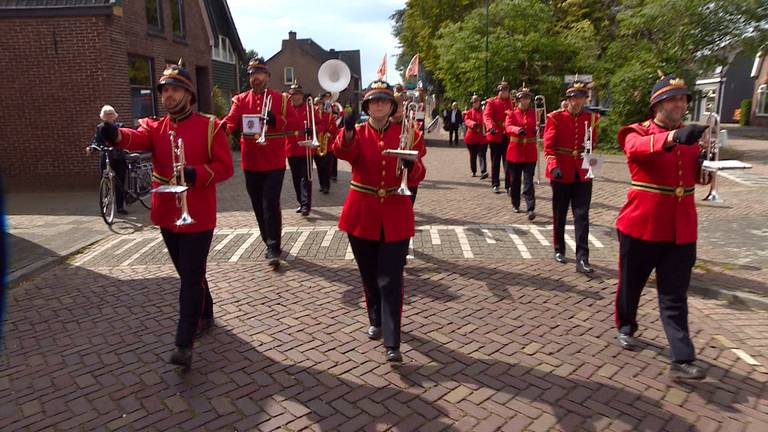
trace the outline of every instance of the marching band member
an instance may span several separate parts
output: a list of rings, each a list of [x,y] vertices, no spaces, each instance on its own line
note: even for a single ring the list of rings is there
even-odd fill
[[[598,114],[583,110],[588,94],[586,83],[574,81],[565,92],[568,103],[567,109],[552,112],[547,115],[544,136],[544,153],[546,160],[546,176],[551,180],[553,213],[553,233],[554,259],[561,263],[566,263],[564,233],[568,208],[572,206],[574,219],[576,242],[576,271],[583,273],[591,273],[595,271],[589,264],[589,247],[588,243],[589,225],[589,210],[592,192],[592,180],[586,177],[587,170],[582,168],[585,132],[591,125],[593,147],[597,140],[597,128]]]
[[[311,162],[308,162],[308,152],[310,157],[316,155],[316,149],[302,146],[298,143],[305,140],[307,136],[312,137],[311,118],[307,114],[307,106],[304,93],[301,85],[294,81],[289,90],[290,101],[296,115],[289,123],[288,127],[290,131],[285,138],[285,149],[296,195],[299,206],[296,211],[304,216],[308,216],[311,210],[312,194],[310,179],[311,173],[307,171],[311,166]],[[314,110],[314,105],[309,108]]]
[[[280,203],[280,197],[286,164],[285,138],[289,121],[297,116],[288,99],[288,95],[266,87],[268,79],[271,75],[263,58],[259,57],[250,60],[247,68],[251,89],[233,97],[230,113],[223,119],[230,134],[238,129],[243,130],[243,115],[265,115],[268,129],[265,144],[258,143],[255,135],[243,134],[240,140],[241,148],[241,165],[244,171],[247,190],[256,216],[262,238],[267,247],[266,258],[276,271],[280,266],[282,221]],[[272,98],[272,107],[266,113],[262,113],[265,94]]]
[[[699,174],[699,140],[707,127],[696,125],[684,126],[682,122],[692,98],[691,93],[683,80],[672,76],[664,76],[653,87],[650,100],[653,119],[623,127],[618,134],[618,141],[626,155],[632,182],[625,203],[616,221],[619,241],[619,279],[616,298],[616,324],[618,331],[617,340],[623,348],[633,350],[637,344],[633,335],[638,330],[637,313],[641,293],[651,273],[655,268],[661,320],[670,346],[671,364],[669,373],[675,379],[704,379],[705,371],[694,364],[695,352],[689,333],[687,295],[692,269],[696,260],[697,220],[694,191]]]
[[[471,99],[471,108],[463,112],[464,123],[466,127],[466,132],[464,137],[464,141],[469,152],[470,166],[472,177],[476,176],[478,160],[481,174],[480,179],[482,180],[488,177],[486,162],[486,154],[488,146],[483,129],[483,113],[480,105],[481,101],[479,96],[475,94]]]
[[[401,362],[400,344],[401,320],[403,301],[403,272],[410,240],[415,231],[413,207],[407,196],[396,194],[401,179],[397,171],[398,159],[382,153],[386,149],[398,149],[400,145],[401,126],[391,123],[390,118],[397,108],[392,88],[384,80],[375,80],[365,91],[362,108],[369,117],[368,122],[355,126],[356,114],[348,113],[344,119],[344,130],[340,132],[334,143],[334,150],[338,158],[348,161],[352,167],[352,180],[350,190],[340,216],[339,229],[348,233],[350,244],[361,274],[370,324],[367,334],[370,339],[379,339],[383,334],[387,362]],[[402,166],[407,169],[409,177],[423,178],[423,165],[418,158],[415,162],[403,160]]]
[[[515,213],[520,213],[521,175],[523,188],[522,192],[526,202],[527,219],[532,221],[535,217],[535,193],[533,180],[538,154],[536,135],[536,117],[535,110],[531,105],[533,97],[531,90],[523,85],[516,94],[517,108],[509,111],[505,123],[505,130],[509,137],[509,143],[506,154],[507,170],[510,174],[511,182],[511,201]]]
[[[315,98],[316,112],[316,119],[318,140],[321,144],[321,148],[325,148],[325,154],[322,155],[319,148],[314,157],[318,172],[318,178],[320,186],[319,191],[324,194],[328,194],[330,190],[330,184],[335,156],[332,151],[332,141],[338,132],[338,127],[336,124],[336,118],[332,112],[332,106],[330,100],[330,93],[327,98]]]
[[[395,124],[402,125],[404,114],[404,104],[407,94],[403,92],[395,92],[394,95],[397,106],[395,113],[391,116],[390,120]],[[414,131],[414,141],[412,150],[417,150],[419,153],[419,158],[423,159],[426,155],[427,151],[424,141],[423,134],[420,127]],[[426,166],[422,171],[423,175],[419,178],[415,177],[409,175],[407,186],[411,193],[411,201],[415,206],[415,202],[419,185],[426,175]],[[402,90],[402,85],[396,84],[395,89],[399,86]]]
[[[191,112],[196,99],[191,75],[184,67],[175,65],[165,69],[156,86],[168,115],[160,119],[146,118],[139,120],[139,129],[119,128],[112,123],[104,122],[99,127],[99,134],[105,141],[130,151],[152,151],[153,188],[165,184],[176,184],[182,179],[189,188],[186,193],[188,212],[194,222],[178,225],[182,210],[177,203],[177,194],[154,192],[152,196],[151,220],[160,227],[162,236],[176,270],[180,277],[180,313],[175,340],[176,350],[169,359],[172,364],[190,368],[194,338],[213,326],[213,302],[206,276],[206,262],[216,223],[216,184],[233,176],[233,163],[227,137],[221,123],[214,118]],[[172,147],[171,132],[177,137],[185,164],[181,170],[174,166],[179,160]]]
[[[491,150],[491,177],[492,189],[494,193],[499,193],[500,179],[500,172],[508,141],[507,135],[504,131],[504,124],[506,117],[506,112],[513,108],[512,102],[510,98],[510,89],[509,84],[503,79],[497,87],[498,93],[496,97],[487,100],[484,110],[483,116],[486,132],[486,139],[490,146]],[[506,168],[506,164],[504,164],[505,182],[505,190],[510,191],[509,179]]]

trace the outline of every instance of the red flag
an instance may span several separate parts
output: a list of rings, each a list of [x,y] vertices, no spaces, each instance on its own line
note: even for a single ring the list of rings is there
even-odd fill
[[[386,52],[384,55],[377,71],[377,75],[380,80],[384,80],[387,72],[387,59]]]
[[[405,75],[406,78],[413,76],[418,76],[419,66],[419,54],[417,53],[411,60],[406,70]]]

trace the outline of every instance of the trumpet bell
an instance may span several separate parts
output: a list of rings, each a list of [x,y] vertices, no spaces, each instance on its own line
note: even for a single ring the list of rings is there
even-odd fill
[[[176,222],[177,227],[178,226],[187,225],[193,224],[195,222],[194,220],[188,212],[184,212]]]
[[[410,196],[413,194],[412,193],[408,188],[406,185],[401,185],[396,191],[396,195]]]
[[[318,70],[318,81],[321,87],[325,90],[332,93],[336,92],[340,92],[346,89],[351,79],[351,72],[348,66],[342,60],[332,59],[323,63]]]

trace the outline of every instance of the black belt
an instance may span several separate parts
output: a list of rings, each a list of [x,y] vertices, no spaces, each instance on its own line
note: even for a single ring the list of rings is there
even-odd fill
[[[685,187],[681,185],[681,186],[674,187],[634,181],[630,183],[632,188],[639,190],[667,195],[672,195],[678,197],[693,195],[695,191],[695,186]]]
[[[388,196],[395,194],[398,188],[377,188],[351,181],[350,184],[350,188],[357,191],[377,196],[382,198]]]

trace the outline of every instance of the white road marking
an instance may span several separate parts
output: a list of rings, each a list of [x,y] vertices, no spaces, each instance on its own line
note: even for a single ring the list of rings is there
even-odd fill
[[[532,257],[529,251],[523,242],[518,235],[514,232],[514,228],[508,227],[506,230],[508,234],[524,259],[529,259]]]
[[[488,244],[495,244],[497,243],[489,229],[481,229],[481,231],[484,235],[485,239]]]
[[[288,256],[286,258],[287,261],[291,261],[296,259],[301,248],[309,236],[311,232],[310,230],[302,231],[297,240],[294,244],[289,252]]]
[[[258,234],[252,233],[249,237],[238,249],[232,257],[230,257],[229,262],[237,262],[242,255],[251,245],[258,237]]]
[[[474,258],[474,256],[463,228],[461,227],[456,227],[454,229],[458,237],[464,258]]]
[[[162,240],[162,237],[156,239],[144,247],[135,254],[125,261],[119,265],[121,266],[128,266],[142,255],[148,251]]]

